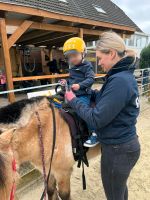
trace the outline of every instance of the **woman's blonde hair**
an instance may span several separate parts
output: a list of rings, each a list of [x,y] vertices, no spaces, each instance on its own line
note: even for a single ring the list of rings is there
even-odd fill
[[[96,48],[96,50],[98,50],[102,52],[103,53],[109,53],[111,49],[112,49],[116,50],[119,56],[122,57],[128,56],[136,58],[136,52],[132,50],[127,50],[126,47],[124,40],[116,33],[114,32],[105,32],[101,34],[100,38],[97,43]]]

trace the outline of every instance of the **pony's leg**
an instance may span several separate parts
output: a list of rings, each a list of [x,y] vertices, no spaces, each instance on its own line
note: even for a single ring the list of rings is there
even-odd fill
[[[58,191],[59,197],[63,200],[71,200],[70,189],[70,181],[72,170],[72,169],[68,171],[67,170],[65,171],[61,171],[57,174],[56,179],[58,186]]]
[[[54,176],[52,175],[51,175],[48,182],[47,195],[48,193],[48,200],[58,200],[58,198],[56,186],[56,180]]]

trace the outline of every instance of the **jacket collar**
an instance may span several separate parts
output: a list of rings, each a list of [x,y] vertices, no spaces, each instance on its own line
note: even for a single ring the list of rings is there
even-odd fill
[[[135,69],[135,65],[136,65],[134,62],[134,58],[132,57],[126,57],[122,59],[117,63],[115,64],[111,70],[107,73],[107,77],[112,76],[114,74],[124,71],[131,71],[129,72],[133,73]]]

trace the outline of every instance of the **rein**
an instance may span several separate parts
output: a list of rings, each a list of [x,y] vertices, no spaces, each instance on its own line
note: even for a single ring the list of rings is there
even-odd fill
[[[39,142],[41,154],[42,165],[43,169],[44,186],[45,187],[44,194],[44,200],[46,200],[46,196],[47,184],[46,172],[45,161],[44,146],[43,141],[43,135],[41,122],[40,117],[38,112],[37,111],[35,112],[38,122],[38,132]]]
[[[54,155],[55,146],[56,142],[56,124],[55,111],[53,106],[51,102],[50,105],[50,107],[52,112],[53,122],[53,140],[51,153],[50,162],[50,163],[48,175],[46,178],[46,171],[45,162],[44,149],[43,138],[43,134],[41,122],[40,117],[38,112],[35,113],[38,121],[38,132],[40,147],[41,151],[41,155],[43,170],[44,186],[44,190],[40,199],[41,200],[46,200],[46,195],[48,186],[48,182],[51,174],[52,164],[53,159]]]
[[[15,176],[17,172],[16,160],[14,155],[14,151],[12,150],[11,149],[12,153],[12,167],[13,177],[13,181],[11,190],[10,195],[10,200],[15,200],[16,186]],[[14,137],[15,128],[13,131],[13,135]],[[11,143],[13,139],[13,138],[12,136]]]

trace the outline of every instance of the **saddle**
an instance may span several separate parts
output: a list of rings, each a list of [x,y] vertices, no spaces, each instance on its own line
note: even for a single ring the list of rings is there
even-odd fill
[[[64,108],[60,110],[60,113],[64,120],[65,120],[69,127],[72,141],[72,150],[74,157],[75,161],[78,161],[78,165],[80,168],[82,162],[87,166],[89,165],[88,162],[86,155],[88,148],[83,146],[84,142],[88,139],[89,135],[89,132],[86,124],[85,121],[80,118],[73,110],[74,109],[67,107],[69,108]]]
[[[62,95],[61,98],[58,98],[58,92],[57,94],[53,96],[48,98],[50,102],[52,102],[57,109],[58,107],[61,117],[65,120],[68,125],[69,126],[72,143],[72,150],[74,157],[75,161],[78,161],[78,166],[80,167],[82,162],[87,166],[89,165],[88,162],[86,155],[88,148],[83,146],[84,142],[88,139],[89,135],[88,127],[87,126],[86,122],[77,115],[77,114],[64,100],[64,98],[62,102]]]
[[[74,157],[75,161],[79,162],[78,163],[77,166],[79,169],[82,165],[82,172],[83,190],[87,189],[86,188],[86,181],[84,169],[84,165],[86,165],[88,168],[89,166],[89,165],[86,153],[87,153],[88,149],[88,148],[83,146],[84,142],[88,139],[89,135],[89,132],[86,124],[84,120],[83,120],[74,112],[72,108],[69,107],[65,108],[67,107],[60,109],[60,113],[64,120],[65,120],[69,127],[71,136],[72,144],[72,150]]]

